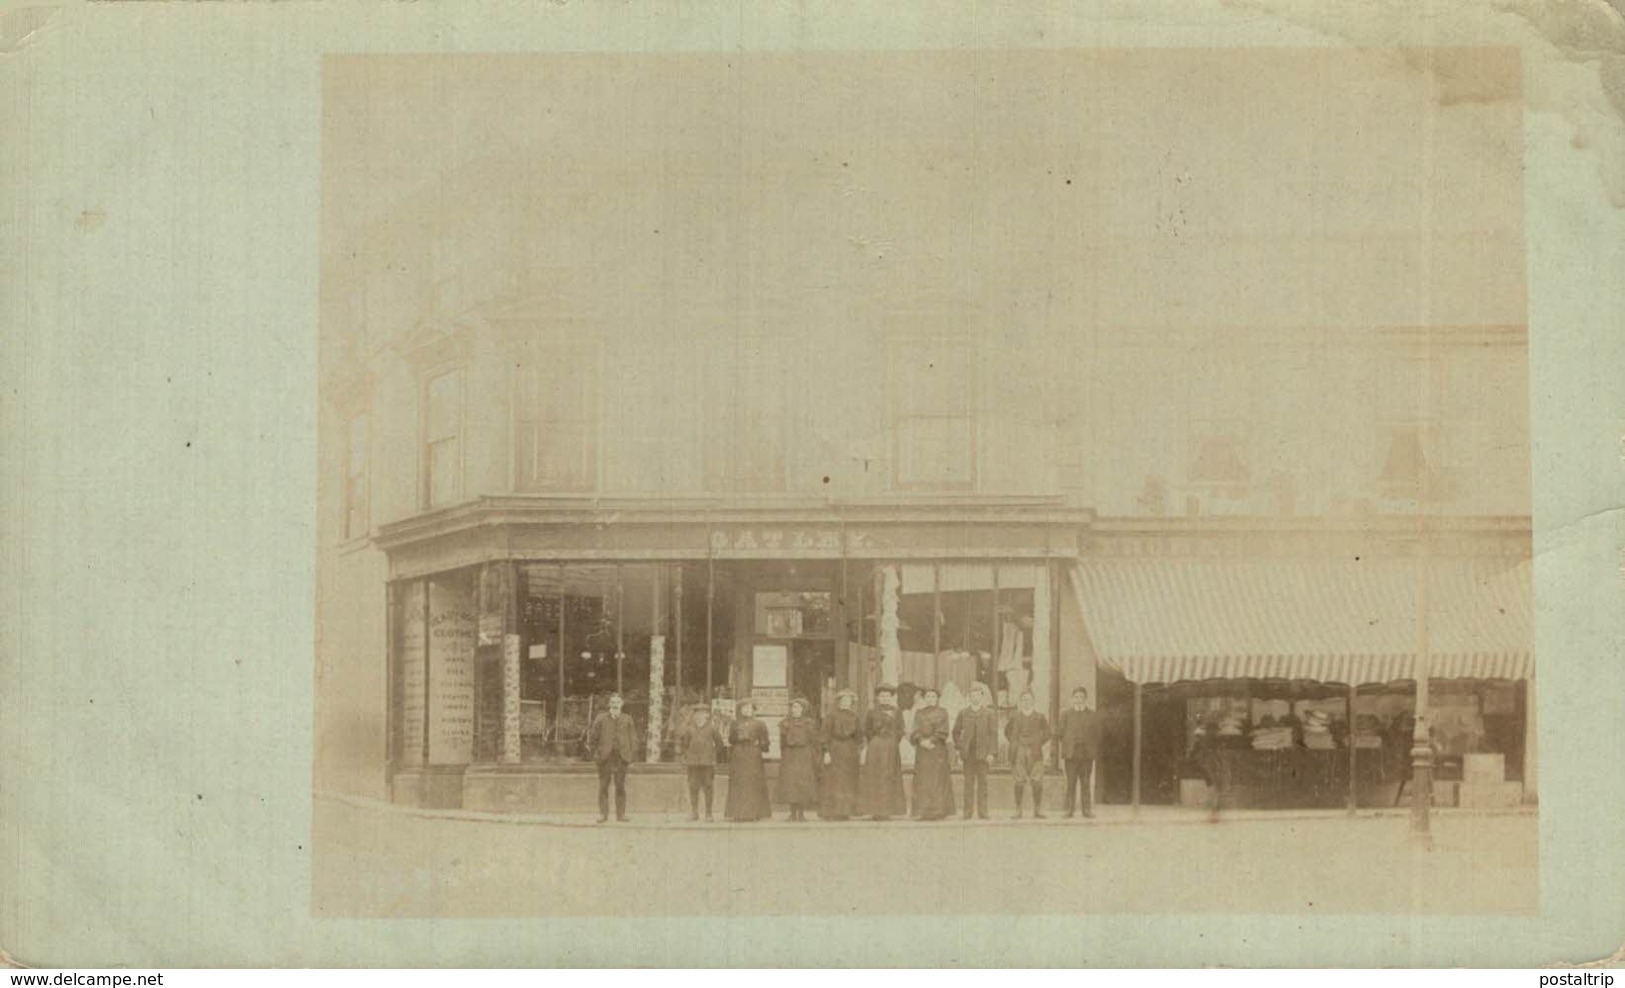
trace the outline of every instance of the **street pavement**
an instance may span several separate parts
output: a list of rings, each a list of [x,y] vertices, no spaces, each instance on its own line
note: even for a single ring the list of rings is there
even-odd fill
[[[1099,807],[1096,819],[850,822],[689,823],[685,816],[634,816],[630,822],[598,825],[595,815],[540,817],[411,810],[363,800],[318,796],[314,806],[313,915],[324,917],[688,916],[737,917],[798,915],[1231,913],[1278,914],[1535,914],[1538,908],[1538,821],[1534,812],[1435,811],[1432,848],[1419,851],[1410,837],[1408,816],[1401,811],[1232,812],[1212,822],[1202,812],[1176,807]]]

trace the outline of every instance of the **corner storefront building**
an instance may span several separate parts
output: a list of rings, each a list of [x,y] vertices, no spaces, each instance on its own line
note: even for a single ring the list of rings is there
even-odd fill
[[[937,688],[950,712],[965,705],[973,683],[988,683],[1004,716],[1029,688],[1043,710],[1093,669],[1057,657],[1088,654],[1070,596],[1079,529],[1088,514],[1028,498],[975,506],[923,503],[790,509],[721,518],[651,504],[569,508],[517,498],[492,498],[386,528],[379,535],[390,556],[390,779],[393,799],[423,805],[545,809],[545,779],[580,763],[586,728],[611,691],[622,693],[644,737],[646,766],[674,761],[676,732],[695,703],[709,703],[725,717],[748,694],[772,729],[794,695],[807,697],[816,716],[832,709],[836,690],[852,688],[867,702],[879,682],[899,683],[906,709],[919,689]]]
[[[837,690],[853,688],[866,703],[879,682],[899,683],[906,717],[919,690],[936,688],[951,716],[966,704],[972,683],[989,683],[1002,722],[1027,688],[1053,720],[1076,685],[1097,696],[1106,738],[1096,782],[1103,803],[1217,803],[1242,808],[1393,806],[1406,786],[1419,675],[1429,683],[1425,704],[1440,768],[1436,804],[1506,808],[1535,798],[1530,577],[1516,526],[1487,539],[1483,530],[1435,532],[1425,555],[1408,526],[1368,526],[1336,535],[1320,524],[1262,533],[1256,525],[1118,524],[1033,499],[992,505],[823,506],[723,517],[651,504],[571,507],[492,497],[385,528],[378,537],[390,556],[390,797],[414,805],[543,812],[557,805],[556,780],[582,763],[585,729],[612,691],[622,693],[644,739],[644,772],[675,761],[675,736],[693,705],[707,702],[725,719],[747,694],[772,729],[794,695],[808,698],[815,717],[828,714]]]
[[[1390,804],[1404,784],[1404,724],[1425,702],[1444,773],[1436,798],[1473,804],[1534,792],[1527,304],[1519,148],[1518,59],[1501,51],[1402,61],[1378,52],[1258,52],[1241,61],[1196,49],[1152,52],[933,52],[871,57],[627,56],[606,88],[592,59],[338,59],[324,77],[323,195],[314,769],[317,790],[409,804],[550,812],[593,805],[579,738],[609,692],[623,691],[645,741],[636,774],[674,773],[672,735],[690,704],[755,697],[770,721],[799,693],[821,714],[838,688],[937,687],[950,706],[983,681],[1006,711],[1027,687],[1052,717],[1075,686],[1091,688],[1106,730],[1097,781],[1104,803],[1201,801],[1208,785],[1230,806]],[[1092,100],[1101,91],[1167,93],[1197,78],[1212,100]],[[1216,127],[1238,136],[1229,162],[1178,138]],[[845,94],[834,102],[777,99],[779,89]],[[1177,232],[1149,207],[1176,194]],[[1260,111],[1284,99],[1339,114]],[[1441,100],[1470,79],[1487,98]],[[1414,120],[1434,121],[1431,142],[1414,140]],[[1169,186],[1187,171],[1218,184]],[[1147,170],[1147,148],[1173,163]]]

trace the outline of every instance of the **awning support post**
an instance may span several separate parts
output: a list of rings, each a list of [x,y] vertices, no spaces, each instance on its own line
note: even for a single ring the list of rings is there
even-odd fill
[[[681,563],[672,566],[675,578],[672,582],[676,673],[676,682],[672,711],[675,719],[676,713],[683,703],[682,694],[684,679],[683,632],[684,616],[684,571]]]
[[[1357,807],[1357,739],[1355,713],[1355,705],[1357,688],[1355,684],[1349,683],[1347,695],[1347,725],[1346,742],[1348,746],[1348,768],[1349,776],[1347,798],[1348,812],[1351,816],[1355,814]]]
[[[705,649],[706,658],[705,681],[706,685],[705,704],[709,709],[715,698],[714,687],[714,621],[715,599],[715,565],[714,558],[708,558],[707,563]]]
[[[1431,848],[1430,815],[1433,784],[1433,755],[1430,730],[1429,691],[1431,675],[1429,628],[1429,600],[1428,569],[1430,547],[1425,532],[1419,550],[1417,605],[1417,652],[1415,658],[1415,711],[1411,754],[1412,762],[1412,786],[1411,829],[1413,842],[1418,848]]]
[[[565,750],[565,742],[561,734],[564,724],[566,681],[565,671],[566,653],[566,612],[567,608],[566,587],[567,570],[562,562],[558,567],[558,576],[559,580],[558,595],[559,618],[558,623],[558,640],[557,713],[554,728],[554,739],[556,747],[561,753]]]
[[[1135,681],[1133,693],[1133,729],[1131,803],[1134,813],[1138,813],[1141,801],[1142,747],[1142,721],[1143,687],[1141,683]]]

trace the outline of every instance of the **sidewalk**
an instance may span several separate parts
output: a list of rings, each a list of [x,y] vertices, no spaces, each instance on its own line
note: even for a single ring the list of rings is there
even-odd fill
[[[1095,820],[823,822],[690,823],[685,815],[633,815],[629,823],[596,824],[596,815],[517,816],[405,809],[381,802],[327,797],[315,800],[312,914],[320,917],[716,916],[990,915],[1124,913],[1399,914],[1533,914],[1538,908],[1539,826],[1535,812],[1441,810],[1432,818],[1433,849],[1415,847],[1404,810],[1225,813],[1215,825],[1202,812],[1176,807],[1103,807]]]
[[[1046,812],[1044,820],[1033,818],[1030,811],[1018,821],[1008,809],[992,812],[988,820],[963,820],[957,815],[943,821],[922,821],[898,817],[885,822],[866,819],[826,821],[811,813],[806,822],[788,822],[781,808],[772,819],[737,824],[724,819],[722,800],[715,804],[715,822],[691,821],[686,812],[638,812],[635,797],[629,806],[628,821],[599,824],[596,812],[564,812],[549,814],[507,813],[417,808],[364,797],[317,793],[314,799],[348,805],[356,808],[425,819],[451,820],[506,825],[631,828],[648,827],[712,830],[720,827],[783,830],[853,830],[910,827],[937,830],[958,828],[1148,826],[1258,821],[1309,820],[1343,820],[1409,818],[1410,808],[1362,808],[1351,814],[1347,809],[1228,809],[1211,818],[1204,808],[1160,804],[1135,807],[1114,804],[1097,806],[1094,819],[1066,818],[1057,811]],[[1506,816],[1536,816],[1535,806],[1508,809],[1434,808],[1431,815],[1437,819]]]

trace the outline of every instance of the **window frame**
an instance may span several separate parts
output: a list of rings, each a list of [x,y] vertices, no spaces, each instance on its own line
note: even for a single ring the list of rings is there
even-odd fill
[[[795,418],[799,410],[796,367],[802,352],[796,340],[762,335],[753,335],[741,340],[733,368],[735,376],[729,420],[729,452],[725,486],[729,492],[748,495],[788,494],[793,489],[795,429]],[[754,420],[739,399],[747,392],[747,376],[767,381],[767,387],[778,399],[777,415],[766,441],[771,459],[776,459],[777,476],[744,469],[747,428]],[[761,359],[747,361],[743,354],[752,349],[760,351]],[[759,397],[761,392],[753,386],[748,390],[751,397]]]
[[[1385,500],[1435,502],[1448,499],[1447,479],[1439,468],[1439,424],[1435,417],[1444,362],[1425,352],[1387,357],[1407,366],[1405,374],[1416,376],[1416,401],[1414,405],[1400,406],[1387,400],[1393,393],[1380,381],[1392,379],[1395,364],[1378,364],[1379,382],[1372,390],[1376,442],[1370,467],[1370,483],[1378,498]],[[1406,432],[1414,434],[1423,473],[1412,481],[1397,481],[1386,478],[1386,468],[1401,434]]]
[[[467,378],[468,370],[466,362],[456,361],[437,365],[422,373],[419,388],[418,490],[420,510],[433,510],[466,501]],[[436,382],[451,375],[457,375],[456,424],[454,439],[456,443],[456,494],[442,503],[434,499],[434,445],[448,440],[431,438],[431,392]]]
[[[975,342],[967,335],[946,333],[939,335],[917,335],[893,336],[887,343],[887,381],[892,485],[894,490],[917,492],[975,492],[980,485],[980,430],[981,426],[980,377]],[[904,414],[901,353],[926,347],[950,350],[963,356],[966,378],[960,391],[966,400],[963,414]],[[903,451],[906,423],[918,421],[961,421],[965,422],[966,438],[964,452],[967,477],[964,481],[916,479],[905,476]]]
[[[531,340],[516,349],[510,381],[510,487],[516,494],[587,494],[601,489],[603,465],[604,396],[601,341],[590,337],[571,336],[545,340]],[[527,428],[540,432],[544,422],[540,412],[541,390],[538,380],[543,365],[540,359],[551,350],[569,351],[571,357],[584,356],[576,370],[586,383],[581,399],[580,479],[543,479],[536,468],[536,455],[541,446],[534,433],[530,438],[531,465],[529,475],[523,463],[521,437]],[[525,400],[529,384],[530,406]]]

